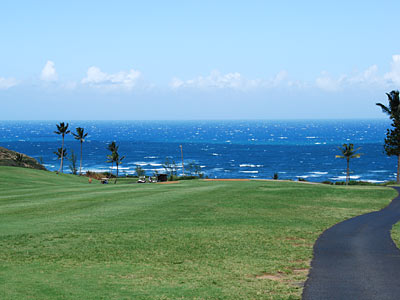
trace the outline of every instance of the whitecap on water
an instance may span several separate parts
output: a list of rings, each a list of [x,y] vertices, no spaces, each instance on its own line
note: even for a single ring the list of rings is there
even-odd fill
[[[382,183],[385,181],[377,180],[363,180],[363,181],[371,183]]]
[[[314,172],[309,172],[309,173],[317,175],[325,175],[329,173],[327,172],[313,171]]]
[[[248,167],[253,168],[257,167],[261,167],[264,165],[259,165],[244,163],[245,164],[240,164],[239,167]]]
[[[129,164],[143,166],[148,165],[148,163],[147,162],[139,161],[137,162],[132,162],[127,164]]]
[[[345,180],[346,178],[346,176],[339,176],[330,178],[328,179],[335,180]],[[350,176],[350,180],[356,179],[355,180],[360,178],[362,176],[354,175],[352,176]]]

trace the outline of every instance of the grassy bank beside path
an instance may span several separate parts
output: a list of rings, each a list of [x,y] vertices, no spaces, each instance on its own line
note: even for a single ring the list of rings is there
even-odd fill
[[[50,172],[10,167],[0,167],[0,299],[301,299],[301,283],[305,280],[314,242],[323,230],[344,219],[385,207],[396,194],[394,190],[382,187],[312,185],[286,182],[246,181],[183,181],[178,184],[88,184],[87,178]]]

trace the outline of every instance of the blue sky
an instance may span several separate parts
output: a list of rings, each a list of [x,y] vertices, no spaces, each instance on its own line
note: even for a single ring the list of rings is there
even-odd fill
[[[2,104],[0,119],[62,119],[66,120],[89,119],[266,119],[381,118],[385,117],[374,104],[386,101],[385,92],[400,88],[400,47],[398,13],[400,9],[400,1],[390,1],[319,1],[183,1],[2,1],[0,8],[0,98]]]

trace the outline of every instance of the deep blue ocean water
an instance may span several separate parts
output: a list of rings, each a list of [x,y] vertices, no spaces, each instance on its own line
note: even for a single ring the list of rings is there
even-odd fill
[[[84,153],[83,166],[84,170],[99,171],[109,170],[110,166],[106,162],[107,144],[115,140],[120,146],[120,154],[126,156],[121,169],[121,175],[134,173],[135,166],[140,165],[149,176],[156,170],[163,172],[162,164],[167,157],[176,161],[181,173],[181,154],[179,145],[183,145],[184,163],[192,161],[200,165],[204,173],[211,178],[250,178],[271,179],[274,173],[278,173],[280,179],[291,179],[296,180],[301,177],[310,181],[331,181],[344,180],[346,163],[344,159],[338,159],[334,156],[341,153],[337,148],[344,143],[353,143],[363,154],[361,158],[351,160],[352,179],[379,182],[395,179],[396,165],[396,158],[386,156],[383,151],[383,145],[386,129],[390,127],[389,120],[362,120],[262,121],[78,121],[70,122],[70,128],[83,127],[89,135],[84,145]],[[0,121],[0,146],[24,153],[42,161],[49,170],[58,170],[59,164],[54,153],[61,144],[61,137],[54,133],[57,121]],[[68,152],[74,151],[79,157],[80,144],[69,134],[65,143]],[[68,161],[64,170],[69,172]]]

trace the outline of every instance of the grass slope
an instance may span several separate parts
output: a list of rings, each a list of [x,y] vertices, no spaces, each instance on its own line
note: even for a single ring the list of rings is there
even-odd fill
[[[0,299],[289,299],[299,299],[301,294],[300,283],[305,280],[314,242],[323,230],[346,218],[384,207],[396,195],[392,189],[377,187],[349,187],[261,181],[235,182],[210,182],[195,180],[166,185],[158,184],[87,184],[87,178],[19,168],[0,167]]]

